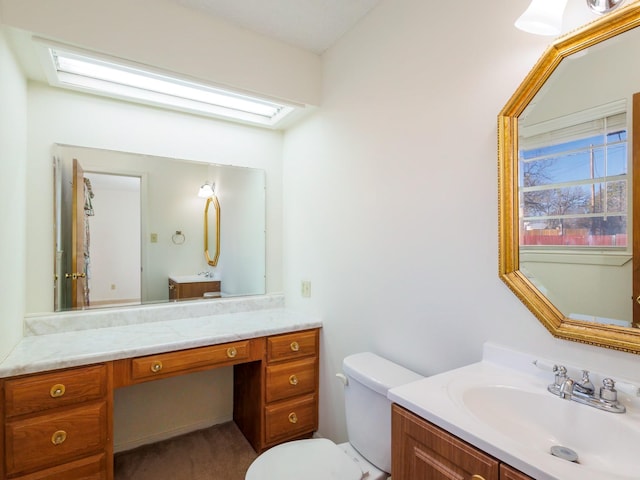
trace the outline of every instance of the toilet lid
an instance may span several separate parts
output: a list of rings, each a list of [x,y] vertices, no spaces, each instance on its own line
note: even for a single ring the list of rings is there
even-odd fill
[[[288,442],[277,446],[260,455],[251,465],[246,473],[245,480],[350,480],[361,480],[364,475],[358,464],[334,443],[326,439],[311,439]]]

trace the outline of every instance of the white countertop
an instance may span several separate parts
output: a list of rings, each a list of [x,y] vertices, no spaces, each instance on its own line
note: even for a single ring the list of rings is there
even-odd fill
[[[251,299],[212,301],[209,308],[217,310],[210,314],[205,313],[201,302],[192,304],[197,316],[191,311],[188,303],[182,301],[171,315],[166,314],[172,307],[153,306],[148,309],[141,307],[128,309],[90,312],[95,328],[87,328],[86,319],[83,329],[77,323],[69,324],[69,318],[82,321],[82,313],[53,315],[33,318],[43,323],[38,327],[55,330],[55,319],[60,320],[60,332],[35,334],[25,337],[0,364],[0,377],[5,377],[151,354],[216,344],[288,332],[321,327],[323,323],[317,317],[288,310],[282,307],[267,308],[282,303],[276,298],[255,297],[258,306],[254,305]],[[153,312],[156,312],[157,321],[153,321]],[[173,316],[179,318],[163,318]]]
[[[220,282],[220,280],[211,277],[207,277],[203,275],[170,275],[168,278],[176,283],[188,283],[211,282]]]
[[[532,364],[536,357],[511,351],[495,346],[485,346],[485,357],[483,361],[426,378],[390,389],[387,396],[390,400],[485,452],[538,480],[602,480],[606,475],[607,480],[636,478],[640,476],[618,476],[582,465],[569,462],[552,456],[545,450],[525,446],[526,442],[516,442],[496,429],[490,427],[471,413],[460,399],[463,389],[498,381],[498,386],[503,384],[509,388],[521,388],[556,399],[546,391],[547,384],[553,383],[553,373],[541,370]],[[640,428],[640,418],[637,400],[622,396],[628,411],[624,414],[601,412],[593,408],[557,398],[558,402],[568,402],[578,408],[592,409],[602,414],[614,431],[621,431],[615,427],[621,421],[634,428]],[[606,452],[608,446],[598,444],[598,431],[593,431],[593,455]],[[508,414],[502,414],[498,422],[511,422]],[[521,438],[527,438],[527,431],[525,427],[517,434]],[[566,418],[567,428],[571,428],[571,418]],[[633,463],[633,454],[628,460]],[[555,440],[549,437],[550,443]]]

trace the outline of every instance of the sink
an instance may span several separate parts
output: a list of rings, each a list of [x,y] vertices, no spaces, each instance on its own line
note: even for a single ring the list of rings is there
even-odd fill
[[[177,283],[189,283],[208,282],[212,282],[217,281],[216,279],[202,275],[196,274],[191,275],[170,275],[169,278]]]
[[[388,393],[389,399],[509,465],[538,480],[639,480],[638,447],[640,440],[640,398],[633,399],[625,394],[619,394],[621,402],[626,406],[626,413],[611,413],[557,397],[547,391],[547,385],[553,382],[553,373],[541,370],[531,363],[537,357],[492,345],[486,346],[482,361],[393,388]],[[559,455],[575,452],[579,459],[575,462],[551,454],[551,448],[561,446]],[[603,376],[592,371],[595,385],[600,385]]]
[[[463,390],[460,400],[466,409],[476,418],[512,441],[520,444],[525,448],[549,453],[552,447],[556,445],[569,448],[577,453],[579,466],[602,472],[602,478],[606,478],[607,474],[614,472],[618,475],[637,479],[639,474],[637,456],[637,450],[640,443],[640,425],[629,421],[624,415],[600,411],[594,408],[558,398],[545,391],[539,392],[500,384],[494,385],[476,386]]]

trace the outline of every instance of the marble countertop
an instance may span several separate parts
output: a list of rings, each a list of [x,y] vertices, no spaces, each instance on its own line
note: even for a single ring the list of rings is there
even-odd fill
[[[288,332],[322,327],[321,319],[311,315],[292,311],[280,306],[272,307],[281,303],[272,299],[256,298],[256,302],[264,308],[257,308],[245,299],[225,301],[225,309],[213,301],[215,313],[209,314],[202,311],[202,304],[194,305],[198,315],[194,316],[187,304],[180,304],[178,310],[155,321],[144,318],[143,309],[130,308],[116,321],[117,314],[112,311],[102,313],[105,321],[94,318],[96,328],[65,328],[55,333],[33,334],[25,337],[0,364],[0,377],[6,377],[94,363],[223,343]],[[45,324],[53,331],[52,321],[49,317]],[[68,326],[64,320],[69,314],[59,316],[62,324]],[[138,316],[145,321],[135,321]],[[91,312],[94,317],[101,313]],[[126,322],[127,316],[132,321]]]

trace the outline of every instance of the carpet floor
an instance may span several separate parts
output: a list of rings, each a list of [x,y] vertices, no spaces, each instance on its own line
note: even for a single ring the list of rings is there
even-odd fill
[[[244,480],[246,470],[257,455],[233,421],[208,428],[163,441],[116,454],[114,464],[114,480]]]

